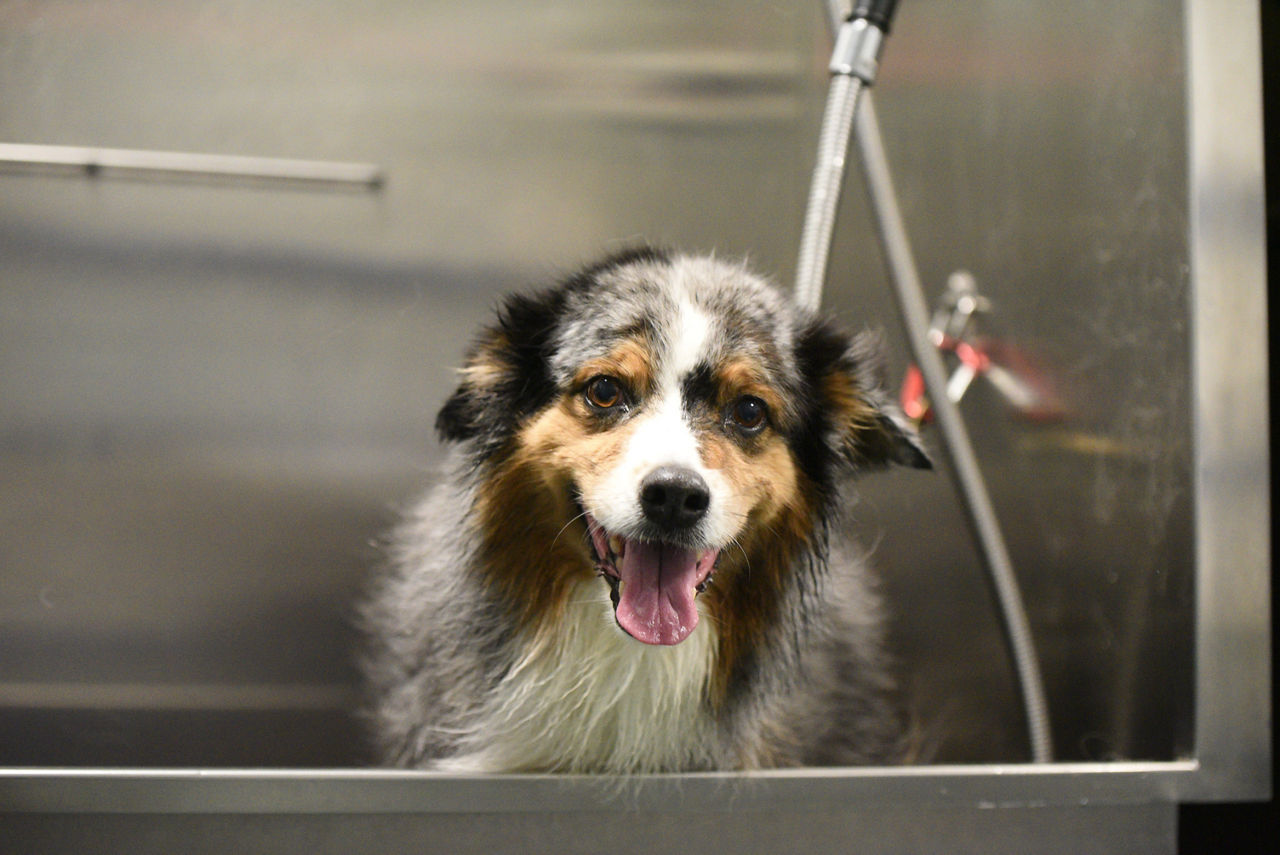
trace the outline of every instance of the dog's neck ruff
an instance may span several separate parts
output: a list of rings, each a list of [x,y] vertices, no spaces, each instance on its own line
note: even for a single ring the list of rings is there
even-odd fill
[[[487,697],[458,755],[439,762],[436,768],[458,772],[525,771],[639,773],[708,768],[715,766],[716,730],[706,699],[718,643],[712,621],[703,619],[697,630],[677,646],[656,646],[642,643],[624,634],[615,624],[606,586],[592,577],[573,587],[562,618],[540,628],[535,638],[525,640],[509,670]]]

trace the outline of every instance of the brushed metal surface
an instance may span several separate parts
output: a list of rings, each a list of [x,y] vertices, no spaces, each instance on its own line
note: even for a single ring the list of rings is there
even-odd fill
[[[199,0],[0,6],[0,140],[382,164],[387,182],[378,196],[0,174],[0,766],[342,766],[363,761],[352,705],[350,607],[397,507],[427,483],[437,455],[430,426],[470,334],[500,292],[547,280],[606,249],[639,239],[750,257],[785,286],[791,276],[830,51],[820,3],[388,3],[371,8]],[[876,101],[921,273],[940,296],[951,271],[969,269],[993,307],[980,332],[1063,403],[1054,420],[1027,420],[979,379],[962,403],[1025,593],[1049,691],[1057,756],[1067,761],[1178,760],[1194,752],[1197,524],[1194,413],[1193,310],[1213,296],[1194,292],[1184,11],[1177,3],[904,2],[883,56]],[[992,603],[954,498],[939,474],[888,473],[867,478],[856,516],[882,572],[924,760],[1003,764],[1026,759],[1025,732]],[[895,383],[907,362],[869,218],[852,177],[839,221],[826,306],[851,326],[886,329]]]

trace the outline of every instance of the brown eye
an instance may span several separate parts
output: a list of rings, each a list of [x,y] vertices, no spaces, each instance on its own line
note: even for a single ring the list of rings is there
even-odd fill
[[[745,433],[754,434],[762,430],[767,422],[767,406],[762,400],[753,396],[743,396],[733,404],[730,415],[733,424]]]
[[[623,396],[621,384],[614,378],[602,375],[589,380],[585,390],[585,398],[589,405],[599,410],[609,410],[619,406],[623,403]]]

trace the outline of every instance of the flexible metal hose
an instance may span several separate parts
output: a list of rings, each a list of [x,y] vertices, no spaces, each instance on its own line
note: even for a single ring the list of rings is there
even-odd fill
[[[816,310],[820,303],[844,176],[848,147],[860,96],[866,85],[859,78],[845,74],[837,74],[832,77],[818,143],[818,149],[802,231],[796,275],[795,297],[800,304],[811,310]]]
[[[846,2],[828,0],[826,6],[836,40],[831,69],[833,73],[826,103],[797,262],[795,298],[803,306],[816,311],[821,301],[850,140],[856,120],[860,159],[908,343],[925,382],[955,484],[997,600],[1001,620],[1011,652],[1027,721],[1032,759],[1039,763],[1052,761],[1052,739],[1047,700],[1029,623],[1009,554],[962,417],[947,393],[948,379],[943,361],[927,335],[931,319],[895,194],[875,110],[868,88],[875,78],[882,37],[892,17],[896,0],[859,0],[850,11]]]
[[[1040,763],[1052,761],[1052,741],[1047,701],[1034,644],[1013,567],[963,419],[946,392],[948,377],[941,357],[928,336],[930,316],[891,179],[873,100],[868,92],[863,94],[857,114],[858,149],[867,187],[910,349],[925,381],[937,425],[941,431],[951,471],[995,593],[1018,678],[1027,719],[1033,761]]]

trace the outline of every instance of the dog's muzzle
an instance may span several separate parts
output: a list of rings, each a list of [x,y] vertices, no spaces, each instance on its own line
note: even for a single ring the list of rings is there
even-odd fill
[[[586,517],[589,535],[595,551],[597,569],[611,584],[616,620],[622,629],[637,640],[654,645],[675,645],[691,635],[699,620],[695,596],[706,588],[719,557],[719,549],[694,546],[691,532],[707,514],[712,496],[703,478],[689,468],[667,466],[656,469],[642,480],[639,490],[639,503],[647,528],[634,537],[606,531],[588,510]]]

